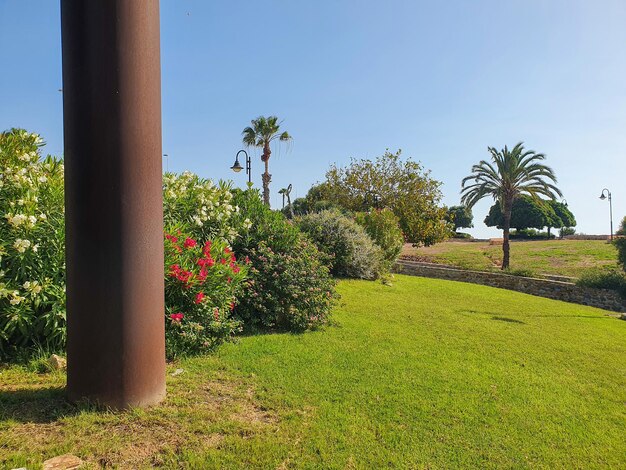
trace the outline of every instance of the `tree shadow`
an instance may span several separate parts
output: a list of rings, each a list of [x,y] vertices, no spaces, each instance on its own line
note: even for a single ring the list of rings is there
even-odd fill
[[[0,423],[12,420],[24,423],[49,423],[54,422],[66,416],[77,414],[84,410],[93,409],[92,405],[86,403],[82,404],[73,404],[67,401],[64,387],[47,387],[45,388],[30,388],[11,390],[0,390]]]
[[[511,318],[499,316],[492,316],[491,319],[492,320],[500,321],[510,323],[522,324],[526,324],[526,322],[519,320]]]

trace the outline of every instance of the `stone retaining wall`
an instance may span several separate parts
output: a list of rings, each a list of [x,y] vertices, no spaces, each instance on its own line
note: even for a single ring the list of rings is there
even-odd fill
[[[599,289],[578,286],[572,283],[516,276],[498,273],[473,271],[435,265],[431,263],[423,263],[401,259],[395,265],[394,272],[411,275],[473,283],[512,290],[543,297],[600,308],[617,312],[626,312],[626,301],[616,292],[611,290]]]

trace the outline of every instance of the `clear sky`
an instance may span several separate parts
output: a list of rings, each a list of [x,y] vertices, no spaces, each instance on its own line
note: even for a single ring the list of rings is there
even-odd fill
[[[312,184],[321,180],[330,163],[346,164],[350,157],[376,157],[389,148],[421,161],[443,185],[445,204],[458,204],[461,178],[469,173],[471,165],[488,156],[486,146],[502,147],[524,141],[528,147],[546,154],[569,205],[578,220],[578,230],[587,233],[608,233],[608,203],[597,198],[604,187],[612,189],[615,225],[626,213],[626,2],[622,0],[454,0],[443,1],[391,0],[245,1],[165,0],[161,1],[162,57],[163,151],[170,155],[169,170],[190,170],[215,179],[228,178],[243,187],[246,175],[228,170],[241,143],[241,131],[255,116],[277,114],[295,139],[290,147],[275,148],[271,162],[273,206],[281,204],[277,191],[292,182],[295,196],[303,196]],[[62,155],[61,50],[59,0],[0,0],[0,128],[21,127],[41,133],[48,143],[47,152]],[[497,235],[482,224],[491,200],[475,207],[475,236]],[[254,151],[253,180],[260,187],[261,162]]]

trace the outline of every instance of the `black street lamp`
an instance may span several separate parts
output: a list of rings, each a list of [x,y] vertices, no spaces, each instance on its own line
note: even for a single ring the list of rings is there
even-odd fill
[[[612,197],[611,193],[607,188],[603,189],[600,198],[602,200],[604,200],[608,198],[610,209],[610,240],[613,241],[613,230],[612,209]],[[606,196],[605,194],[606,191]]]
[[[246,165],[245,169],[248,176],[249,183],[251,183],[251,159],[245,150],[241,149],[243,150],[238,151],[236,155],[236,160],[232,167],[230,167],[233,171],[237,173],[244,169],[241,165],[238,158],[239,154],[244,153],[246,161]]]

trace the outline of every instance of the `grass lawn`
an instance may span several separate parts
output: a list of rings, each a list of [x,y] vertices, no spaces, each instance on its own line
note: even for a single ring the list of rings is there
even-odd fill
[[[616,267],[617,254],[616,249],[610,244],[604,241],[596,240],[547,240],[543,241],[511,241],[511,268],[528,270],[536,275],[549,274],[579,278],[583,271],[592,268]],[[410,245],[405,245],[403,255],[415,257],[423,261],[452,265],[468,269],[486,271],[497,270],[501,267],[502,251],[502,245],[491,245],[487,242],[474,242],[450,241],[428,247],[414,248]]]
[[[183,374],[168,377],[168,398],[161,406],[124,413],[104,412],[87,407],[74,407],[63,402],[63,373],[38,374],[13,365],[0,372],[0,468],[34,467],[45,459],[70,451],[93,466],[192,468],[328,468],[347,469],[400,468],[624,468],[626,448],[626,323],[604,311],[482,286],[398,275],[392,287],[366,281],[344,281],[339,285],[343,299],[335,314],[335,325],[324,330],[301,335],[281,334],[250,336],[221,348],[215,355],[172,363],[168,371],[183,368]]]

